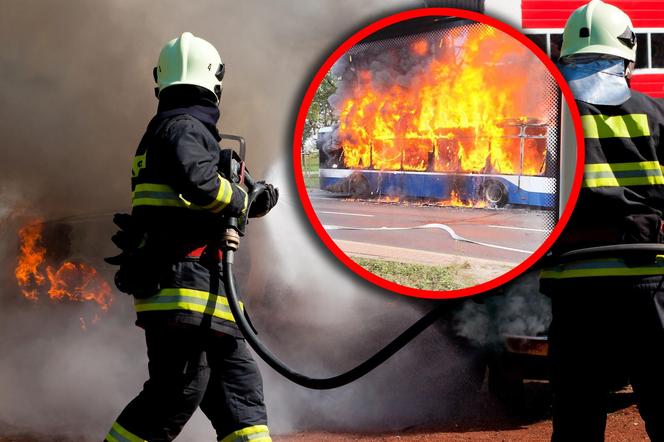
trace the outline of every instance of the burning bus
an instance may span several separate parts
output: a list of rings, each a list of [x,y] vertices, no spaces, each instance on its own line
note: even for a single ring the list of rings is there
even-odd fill
[[[320,187],[324,190],[355,195],[434,199],[449,202],[453,205],[502,207],[509,204],[553,209],[558,206],[558,188],[561,105],[561,95],[554,79],[540,60],[525,46],[501,31],[487,25],[453,17],[426,17],[397,24],[376,33],[356,45],[337,61],[330,73],[338,88],[329,101],[339,119],[318,136]]]

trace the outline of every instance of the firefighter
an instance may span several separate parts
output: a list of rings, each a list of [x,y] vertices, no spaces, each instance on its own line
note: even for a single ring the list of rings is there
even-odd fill
[[[605,429],[608,393],[629,381],[633,387],[639,410],[652,441],[664,441],[664,291],[664,257],[638,252],[627,255],[614,252],[609,256],[588,257],[566,262],[561,260],[541,272],[541,291],[551,295],[553,318],[550,333],[550,356],[553,393],[553,441],[602,441]],[[554,256],[566,251],[597,246],[662,242],[662,214],[664,210],[664,177],[662,170],[664,149],[664,103],[629,89],[629,83],[636,61],[636,37],[630,18],[618,8],[598,0],[593,0],[572,13],[564,27],[560,67],[577,101],[584,133],[586,160],[582,187],[576,207],[568,225],[554,247]]]
[[[259,370],[237,328],[223,292],[218,241],[226,217],[263,216],[277,203],[278,190],[269,184],[247,214],[247,193],[223,175],[220,166],[220,136],[217,129],[224,65],[217,50],[207,41],[186,32],[166,44],[154,69],[158,107],[137,149],[132,168],[132,214],[115,216],[122,229],[114,238],[124,251],[119,260],[121,265],[115,281],[120,289],[134,295],[138,326],[145,328],[149,377],[142,390],[122,411],[106,436],[106,442],[170,441],[175,439],[198,406],[211,422],[221,442],[243,441],[268,442],[270,438]]]

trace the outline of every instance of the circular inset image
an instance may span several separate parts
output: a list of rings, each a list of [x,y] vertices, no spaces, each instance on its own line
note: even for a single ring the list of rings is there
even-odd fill
[[[482,15],[460,9],[418,9],[388,17],[358,32],[338,48],[321,67],[308,90],[299,112],[294,139],[294,163],[296,183],[306,212],[317,233],[332,252],[353,271],[380,286],[402,294],[432,298],[448,298],[472,295],[495,287],[519,275],[539,259],[553,243],[569,217],[579,189],[583,162],[581,123],[572,95],[556,67],[531,41],[506,24]]]

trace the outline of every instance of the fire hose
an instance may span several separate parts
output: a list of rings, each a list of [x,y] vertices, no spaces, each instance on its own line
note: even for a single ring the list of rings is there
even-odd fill
[[[383,363],[435,322],[443,314],[445,305],[441,304],[422,317],[379,351],[357,366],[341,374],[326,378],[313,378],[295,371],[283,362],[260,341],[241,309],[233,276],[233,268],[234,256],[239,247],[240,241],[237,218],[229,218],[227,227],[222,235],[221,248],[223,252],[222,259],[223,282],[230,309],[240,331],[253,350],[271,367],[280,374],[291,381],[306,388],[321,390],[337,388],[350,383],[362,377]],[[265,189],[264,185],[254,181],[245,169],[243,180],[249,190],[247,214],[251,205],[259,194]]]

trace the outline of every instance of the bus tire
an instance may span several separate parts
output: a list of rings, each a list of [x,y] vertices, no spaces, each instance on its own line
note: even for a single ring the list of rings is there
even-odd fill
[[[489,206],[498,208],[502,207],[506,205],[508,197],[507,190],[504,185],[496,181],[492,180],[486,182],[482,187],[482,196]]]

